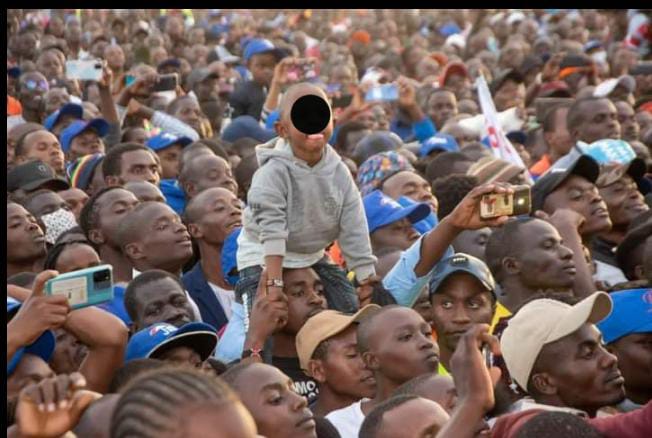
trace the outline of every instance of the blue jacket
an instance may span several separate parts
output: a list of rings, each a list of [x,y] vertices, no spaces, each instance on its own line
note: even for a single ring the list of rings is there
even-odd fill
[[[222,307],[213,290],[208,283],[202,270],[200,262],[197,262],[191,270],[182,276],[182,281],[185,288],[197,305],[199,309],[203,322],[210,324],[219,332],[228,322],[226,315]]]

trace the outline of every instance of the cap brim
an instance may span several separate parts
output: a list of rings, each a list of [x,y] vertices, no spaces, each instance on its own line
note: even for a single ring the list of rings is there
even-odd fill
[[[199,354],[202,361],[204,361],[213,353],[218,341],[218,337],[216,333],[203,323],[189,323],[178,330],[169,338],[155,347],[147,354],[147,358],[153,358],[173,348],[181,346],[187,346],[191,348]]]
[[[91,128],[95,129],[99,137],[103,137],[108,134],[109,128],[109,124],[104,119],[98,118],[90,121],[86,126],[82,132],[87,129]]]
[[[586,323],[596,324],[606,318],[611,313],[612,307],[612,301],[608,294],[604,292],[596,292],[573,306],[571,311],[563,318],[557,321],[553,330],[546,339],[546,343],[553,342],[573,333]]]
[[[435,295],[439,287],[447,278],[456,273],[461,273],[459,272],[467,273],[475,278],[489,291],[495,295],[495,289],[475,272],[475,270],[467,268],[462,266],[453,268],[449,271],[443,277],[439,278],[437,282],[433,282],[429,284],[430,291],[429,294],[430,296]]]
[[[387,216],[385,218],[376,228],[376,229],[380,228],[404,218],[408,218],[412,224],[414,224],[426,218],[430,214],[431,210],[429,205],[424,203],[418,203],[420,204],[413,205],[409,207],[405,207],[400,210],[398,210]]]
[[[629,164],[627,170],[627,174],[636,182],[640,181],[644,176],[647,170],[646,164],[644,159],[639,158],[634,158]]]
[[[574,164],[574,165],[569,168],[570,171],[566,177],[571,174],[583,177],[591,182],[595,184],[599,176],[600,172],[600,168],[598,163],[594,159],[587,155],[580,155]]]
[[[70,188],[69,184],[65,180],[58,178],[45,178],[33,181],[18,188],[28,191],[36,190],[46,184],[51,184],[51,187],[55,190],[66,190]]]
[[[53,354],[56,346],[56,339],[53,332],[50,330],[46,330],[35,342],[27,346],[17,350],[7,365],[7,374],[8,376],[12,374],[22,358],[24,354],[32,354],[39,357],[46,362],[48,363]]]

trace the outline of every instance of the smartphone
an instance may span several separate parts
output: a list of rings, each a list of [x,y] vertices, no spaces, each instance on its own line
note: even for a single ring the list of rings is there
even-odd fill
[[[332,83],[334,84],[327,84],[326,87],[326,93],[329,95],[333,94],[340,91],[342,87],[341,88],[341,84],[337,83]]]
[[[136,79],[134,75],[126,75],[124,76],[125,86],[127,86],[127,87],[134,83]]]
[[[501,216],[516,216],[530,213],[531,209],[531,194],[530,187],[526,185],[514,186],[514,194],[495,194],[495,193],[484,195],[481,200],[480,207],[480,217],[483,219],[489,219]]]
[[[112,269],[112,265],[100,265],[98,266],[62,274],[46,282],[45,287],[45,293],[48,295],[65,295],[68,299],[69,303],[73,309],[77,309],[100,304],[110,301],[114,299]]]
[[[287,74],[287,78],[291,81],[296,81],[303,80],[310,81],[315,79],[318,77],[315,64],[314,62],[305,62],[296,64],[289,68]]]
[[[74,80],[93,81],[97,81],[101,80],[103,73],[103,61],[99,60],[71,60],[66,62],[66,78]]]
[[[399,96],[398,87],[396,84],[384,84],[379,86],[371,88],[366,94],[365,101],[369,102],[374,101],[394,101],[398,100]]]
[[[152,90],[154,92],[165,91],[169,91],[176,90],[178,83],[178,76],[175,72],[171,74],[159,75],[157,81]]]

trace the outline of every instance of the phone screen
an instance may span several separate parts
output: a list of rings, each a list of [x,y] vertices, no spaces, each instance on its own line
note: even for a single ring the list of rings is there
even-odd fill
[[[160,75],[158,78],[157,82],[154,86],[153,91],[157,92],[158,91],[171,91],[176,89],[178,84],[178,78],[177,74],[173,73],[174,74]]]
[[[66,62],[66,77],[73,80],[92,81],[97,81],[101,80],[103,73],[103,65],[101,60],[71,60]]]
[[[365,99],[367,102],[374,101],[394,101],[398,100],[399,96],[398,90],[398,86],[394,84],[384,84],[379,86],[371,88],[366,94]]]

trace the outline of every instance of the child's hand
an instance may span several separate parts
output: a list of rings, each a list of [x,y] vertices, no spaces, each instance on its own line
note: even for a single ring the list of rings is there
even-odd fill
[[[372,295],[375,287],[381,282],[381,278],[377,275],[373,275],[362,281],[357,283],[356,291],[359,299],[359,306],[363,307],[371,303],[372,299]]]
[[[252,338],[263,342],[269,336],[284,327],[288,319],[287,297],[281,288],[277,287],[269,287],[266,285],[268,277],[266,269],[261,273],[261,277],[253,304],[250,320],[249,331]]]

